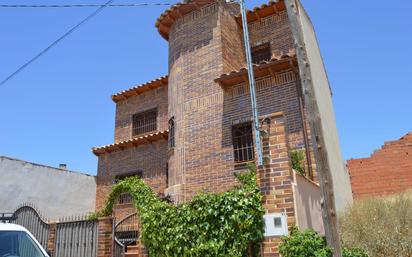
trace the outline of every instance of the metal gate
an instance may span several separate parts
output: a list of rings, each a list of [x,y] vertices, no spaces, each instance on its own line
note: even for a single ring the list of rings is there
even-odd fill
[[[73,221],[66,221],[57,223],[56,228],[55,256],[60,257],[96,257],[97,253],[97,221],[81,220],[77,220]]]
[[[124,252],[127,251],[127,246],[132,245],[136,245],[139,238],[139,227],[137,213],[134,213],[127,216],[123,219],[116,223],[114,229],[114,243],[113,241],[114,249],[114,257],[119,257],[123,256]]]
[[[28,205],[24,205],[16,210],[13,215],[14,220],[10,222],[20,225],[24,227],[31,232],[36,239],[37,239],[44,249],[48,249],[47,248],[49,229],[49,225],[45,219],[44,219],[34,207]]]

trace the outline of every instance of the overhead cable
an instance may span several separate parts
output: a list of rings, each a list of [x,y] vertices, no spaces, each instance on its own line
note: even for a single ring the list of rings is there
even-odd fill
[[[55,46],[65,38],[71,34],[81,26],[101,12],[101,11],[114,1],[115,0],[110,0],[105,3],[105,4],[101,6],[86,17],[76,25],[69,30],[57,39],[27,62],[21,66],[15,71],[8,76],[0,82],[0,87],[4,85],[4,84],[15,76],[44,54],[48,51]]]
[[[138,3],[132,4],[134,3],[128,4],[111,4],[107,5],[97,4],[65,4],[43,5],[24,5],[18,4],[20,5],[12,4],[0,4],[0,8],[72,8],[93,7],[130,7],[151,6],[169,6],[173,4],[171,3],[163,2],[165,3]]]

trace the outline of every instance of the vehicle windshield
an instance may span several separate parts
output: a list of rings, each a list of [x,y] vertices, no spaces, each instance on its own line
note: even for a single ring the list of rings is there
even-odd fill
[[[30,236],[26,232],[22,231],[0,231],[0,257],[45,257],[45,256]]]

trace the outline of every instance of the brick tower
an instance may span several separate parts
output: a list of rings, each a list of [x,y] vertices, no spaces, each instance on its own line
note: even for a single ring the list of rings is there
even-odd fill
[[[217,191],[222,191],[233,185],[232,167],[226,163],[232,159],[232,150],[223,146],[222,130],[223,120],[223,91],[220,85],[214,79],[227,72],[241,68],[244,62],[244,58],[240,30],[234,16],[239,13],[238,6],[220,1],[206,1],[202,0],[174,8],[160,16],[156,24],[161,34],[169,43],[169,72],[168,93],[169,105],[168,112],[170,123],[174,123],[174,144],[170,146],[168,153],[169,183],[166,193],[171,195],[179,202],[187,200],[195,193],[202,190]]]

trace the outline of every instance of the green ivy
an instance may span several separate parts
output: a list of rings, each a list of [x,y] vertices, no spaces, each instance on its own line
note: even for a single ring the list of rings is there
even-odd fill
[[[290,151],[290,155],[292,163],[292,168],[304,176],[305,174],[304,163],[305,155],[304,150],[299,150],[295,149]]]
[[[149,186],[137,177],[128,178],[117,183],[111,191],[105,208],[91,217],[92,218],[111,215],[114,203],[121,193],[128,192],[132,197],[134,205],[139,215],[141,224],[141,239],[151,256],[156,257],[190,257],[228,257],[240,257],[244,256],[250,244],[255,250],[260,248],[255,246],[263,239],[263,218],[264,210],[262,206],[262,197],[256,179],[256,170],[252,168],[249,172],[235,175],[241,184],[232,190],[224,193],[203,193],[194,197],[192,201],[175,206],[159,199]]]
[[[289,236],[282,237],[282,242],[279,248],[280,252],[283,257],[331,257],[332,253],[331,249],[327,246],[325,237],[319,235],[316,231],[309,229],[302,232],[297,229],[299,228],[293,227]],[[363,249],[357,248],[349,249],[344,247],[342,254],[343,257],[368,257],[368,255]]]

